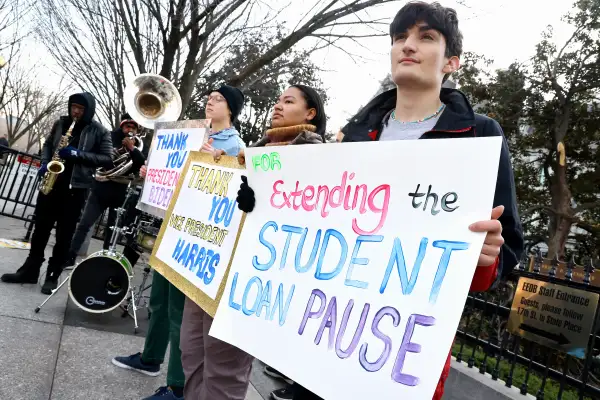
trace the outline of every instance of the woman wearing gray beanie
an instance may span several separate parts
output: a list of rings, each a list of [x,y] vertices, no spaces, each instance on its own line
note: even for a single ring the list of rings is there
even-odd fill
[[[180,336],[181,359],[185,377],[184,398],[194,400],[244,400],[248,386],[253,357],[234,346],[208,335],[213,319],[193,301],[186,297]],[[239,115],[243,106],[244,97],[240,89],[224,85],[209,94],[206,106],[206,118],[211,120],[211,134],[208,142],[202,147],[203,151],[212,153],[216,160],[222,155],[236,156],[245,146],[233,124]]]

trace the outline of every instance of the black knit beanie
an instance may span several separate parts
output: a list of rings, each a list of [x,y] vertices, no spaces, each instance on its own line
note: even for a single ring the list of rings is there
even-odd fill
[[[139,128],[139,124],[134,120],[132,118],[128,113],[126,113],[121,116],[121,120],[120,127],[123,127],[124,124],[133,124],[137,127]]]
[[[227,103],[232,115],[231,120],[233,122],[237,119],[242,109],[244,101],[244,96],[242,92],[238,88],[226,85],[224,85],[215,91],[222,95],[226,99]]]

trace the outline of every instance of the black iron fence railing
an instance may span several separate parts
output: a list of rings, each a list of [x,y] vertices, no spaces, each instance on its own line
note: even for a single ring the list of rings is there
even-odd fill
[[[1,146],[0,147],[0,215],[12,217],[28,222],[32,222],[36,203],[39,181],[38,172],[40,165],[40,157]]]
[[[538,253],[524,259],[518,268],[514,270],[507,282],[503,282],[494,290],[480,294],[470,294],[466,302],[453,347],[453,354],[458,362],[463,362],[470,368],[477,368],[481,374],[488,374],[492,380],[503,380],[507,387],[517,387],[522,395],[534,395],[539,400],[551,400],[600,399],[600,327],[597,308],[594,309],[593,323],[584,359],[549,348],[520,336],[511,334],[507,328],[513,298],[517,289],[517,282],[520,277],[532,278],[542,282],[564,285],[564,287],[578,289],[593,293],[600,293],[600,273],[595,270],[591,259],[586,260],[583,266],[576,265],[573,260],[567,263],[544,259]]]

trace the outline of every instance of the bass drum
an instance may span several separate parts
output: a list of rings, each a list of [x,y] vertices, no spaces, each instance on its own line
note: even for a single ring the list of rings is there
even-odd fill
[[[133,269],[129,261],[121,254],[102,250],[91,255],[76,266],[71,273],[69,281],[69,294],[71,299],[79,308],[91,313],[104,313],[109,312],[118,307],[127,296],[130,286],[130,279],[133,275]]]

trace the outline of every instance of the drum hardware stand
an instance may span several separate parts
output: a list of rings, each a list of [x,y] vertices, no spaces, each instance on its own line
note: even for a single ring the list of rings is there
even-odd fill
[[[117,254],[116,247],[121,234],[127,235],[133,233],[133,228],[129,231],[127,227],[119,227],[122,217],[126,210],[125,208],[130,197],[136,191],[132,186],[131,180],[127,188],[127,194],[122,206],[116,209],[117,215],[114,226],[109,227],[113,232],[111,238],[111,243],[107,252],[110,254]],[[132,284],[133,272],[129,277],[130,297],[132,300],[132,305],[134,324],[134,333],[138,333],[137,313],[136,315],[137,308],[135,298],[135,290]],[[71,274],[62,281],[58,286],[39,306],[34,309],[35,313],[39,313],[41,309],[52,296],[59,291],[70,278]],[[69,268],[65,268],[64,270],[73,269],[73,267]]]
[[[144,296],[143,293],[150,288],[151,288],[152,284],[146,286],[146,282],[151,269],[148,265],[143,270],[142,281],[136,290],[136,302],[137,310],[143,309],[148,307],[148,302],[149,296]],[[123,311],[122,317],[131,316],[133,319],[133,316],[130,311],[132,310],[132,298],[131,296],[126,299],[126,304],[122,305],[121,307]],[[151,312],[148,308],[148,319],[150,318]]]

